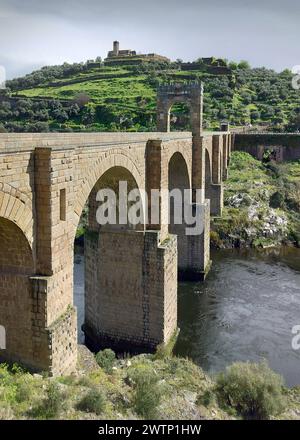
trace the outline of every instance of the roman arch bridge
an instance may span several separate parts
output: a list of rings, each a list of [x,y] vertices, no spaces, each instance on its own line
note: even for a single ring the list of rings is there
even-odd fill
[[[40,134],[0,134],[0,325],[1,331],[0,360],[17,361],[35,371],[47,370],[54,374],[68,373],[74,369],[77,359],[77,329],[76,310],[73,304],[73,256],[75,235],[82,213],[88,204],[88,229],[85,235],[85,315],[84,332],[88,344],[96,349],[105,346],[133,347],[137,350],[154,350],[158,344],[167,343],[177,328],[177,276],[193,279],[203,279],[210,267],[209,243],[210,202],[215,208],[215,213],[220,215],[221,207],[220,192],[210,189],[221,185],[221,180],[226,174],[231,141],[230,133],[207,134],[201,131],[195,141],[194,134],[188,132]],[[144,221],[134,226],[126,224],[100,226],[96,220],[97,201],[96,196],[99,188],[116,188],[117,182],[126,180],[129,189],[145,190],[148,195],[151,189],[190,189],[194,195],[196,189],[203,189],[203,199],[191,200],[191,206],[200,205],[204,228],[201,234],[186,236],[183,226],[167,221],[171,209],[165,196],[160,198],[160,217],[155,224]],[[144,214],[151,218],[152,206],[149,202]],[[217,193],[219,201],[212,199]]]

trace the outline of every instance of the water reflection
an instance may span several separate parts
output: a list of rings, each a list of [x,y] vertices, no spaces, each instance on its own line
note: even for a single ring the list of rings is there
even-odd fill
[[[255,361],[266,358],[273,369],[282,374],[289,386],[300,384],[300,351],[293,351],[291,345],[291,330],[293,326],[300,323],[300,249],[284,248],[267,252],[248,251],[218,251],[213,254],[213,268],[204,284],[181,283],[179,289],[179,324],[181,331],[175,353],[191,358],[209,372],[221,371],[228,365],[237,360],[248,360]]]

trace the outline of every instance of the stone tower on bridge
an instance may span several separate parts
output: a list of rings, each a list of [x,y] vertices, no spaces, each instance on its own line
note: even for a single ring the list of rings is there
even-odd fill
[[[171,108],[175,103],[184,102],[189,108],[193,142],[192,149],[193,162],[192,167],[192,186],[193,192],[197,189],[202,189],[203,193],[203,199],[210,200],[210,211],[212,215],[221,215],[223,204],[223,194],[222,179],[227,177],[228,153],[228,142],[226,134],[222,137],[218,134],[208,136],[203,133],[203,84],[198,82],[191,82],[187,83],[178,83],[159,86],[157,94],[157,125],[158,131],[165,132],[170,132],[170,112]]]

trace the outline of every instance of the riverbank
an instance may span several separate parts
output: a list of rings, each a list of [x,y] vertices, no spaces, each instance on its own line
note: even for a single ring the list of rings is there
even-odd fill
[[[117,360],[111,351],[101,352],[96,359],[84,346],[80,346],[78,371],[69,377],[51,378],[36,374],[32,375],[15,366],[10,372],[4,364],[0,365],[0,419],[145,419],[150,418],[163,420],[182,419],[238,419],[249,418],[245,412],[249,406],[247,391],[247,386],[244,382],[246,375],[255,393],[260,389],[260,396],[257,400],[256,415],[251,413],[251,418],[300,419],[300,388],[288,389],[283,387],[280,377],[276,375],[263,364],[239,364],[214,379],[209,376],[189,360],[172,356],[164,356],[161,351],[155,355],[143,355]]]
[[[292,161],[279,164],[272,162],[261,163],[246,152],[233,152],[229,169],[229,178],[224,183],[224,208],[222,218],[216,218],[212,220],[211,231],[211,244],[212,248],[257,247],[265,248],[285,244],[300,247],[300,161]]]

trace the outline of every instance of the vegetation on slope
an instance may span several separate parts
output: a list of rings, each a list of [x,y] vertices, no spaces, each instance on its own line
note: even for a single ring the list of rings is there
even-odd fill
[[[141,355],[119,361],[110,350],[104,350],[98,358],[100,367],[86,348],[81,346],[81,355],[77,372],[68,377],[52,378],[36,374],[32,375],[15,366],[11,370],[4,364],[0,364],[0,419],[189,419],[282,418],[300,418],[300,394],[297,388],[289,390],[284,387],[281,377],[270,370],[265,364],[236,363],[214,379],[210,378],[198,367],[189,360],[171,356]]]
[[[171,82],[184,82],[192,80],[202,80],[205,85],[204,108],[204,124],[207,129],[217,129],[221,120],[227,119],[234,126],[242,126],[249,123],[271,125],[273,130],[294,130],[299,128],[300,94],[291,87],[292,73],[287,70],[279,73],[263,68],[250,69],[246,62],[239,65],[231,65],[231,74],[213,74],[200,70],[187,71],[181,70],[180,63],[165,64],[157,63],[150,63],[146,65],[113,67],[101,66],[97,68],[87,69],[85,64],[80,64],[46,67],[22,78],[8,81],[8,88],[5,92],[6,96],[0,100],[0,126],[7,131],[109,131],[120,130],[149,131],[155,129],[156,89],[159,84]],[[182,105],[176,105],[172,109],[174,129],[188,129],[188,109]]]
[[[300,246],[300,160],[281,163],[277,163],[270,161],[263,163],[255,159],[246,152],[232,152],[229,170],[229,179],[225,182],[224,201],[225,205],[222,218],[214,220],[212,227],[211,240],[214,247],[273,246],[282,242],[290,242],[296,245]]]

